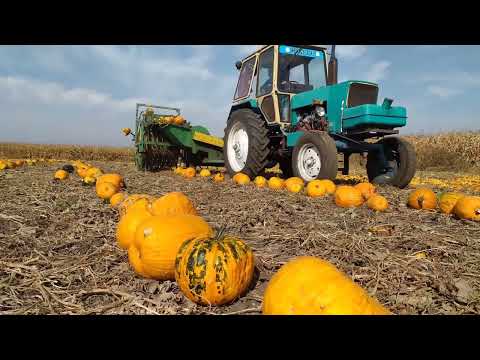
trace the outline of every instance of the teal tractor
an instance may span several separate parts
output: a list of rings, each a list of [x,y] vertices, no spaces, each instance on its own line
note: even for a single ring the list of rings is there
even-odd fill
[[[408,185],[415,174],[416,156],[412,145],[400,137],[392,136],[399,133],[398,128],[406,126],[407,114],[405,107],[392,106],[393,100],[386,98],[378,105],[379,86],[375,83],[355,80],[337,83],[338,65],[333,45],[328,64],[326,48],[318,46],[267,45],[235,64],[240,73],[224,136],[224,151],[225,167],[230,175],[241,171],[252,178],[278,163],[285,176],[297,176],[306,181],[317,179],[335,179],[339,170],[346,176],[349,172],[349,161],[352,154],[362,154],[367,156],[366,170],[370,181],[379,184],[387,184],[402,188]]]
[[[128,128],[121,129],[126,136],[132,135],[135,146],[135,162],[137,169],[147,171],[161,170],[177,166],[223,166],[223,139],[212,136],[204,126],[193,126],[180,115],[180,109],[161,106],[142,104],[136,104],[136,112],[135,134]]]

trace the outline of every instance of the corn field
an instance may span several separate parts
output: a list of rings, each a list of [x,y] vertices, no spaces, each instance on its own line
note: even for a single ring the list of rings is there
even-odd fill
[[[409,136],[404,137],[412,143],[416,150],[417,156],[417,168],[421,170],[434,169],[456,171],[480,171],[480,131],[475,132],[454,132],[435,135]],[[87,146],[69,145],[44,145],[28,144],[0,143],[0,158],[30,158],[63,159],[67,160],[82,159],[89,161],[133,161],[134,148],[124,147]],[[358,156],[353,156],[352,166],[365,166],[364,161]]]

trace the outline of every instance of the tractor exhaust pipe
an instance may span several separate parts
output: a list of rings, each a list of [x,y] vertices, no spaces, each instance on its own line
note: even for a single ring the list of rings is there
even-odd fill
[[[331,57],[330,58],[328,66],[328,85],[334,85],[338,83],[338,64],[337,60],[335,56],[335,45],[332,45]]]

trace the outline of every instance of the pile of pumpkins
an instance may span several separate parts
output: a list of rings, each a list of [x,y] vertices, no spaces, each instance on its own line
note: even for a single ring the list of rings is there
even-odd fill
[[[10,169],[14,169],[22,167],[26,165],[30,166],[34,166],[40,164],[54,163],[57,160],[51,159],[0,159],[0,171]]]
[[[480,221],[480,196],[470,196],[457,192],[447,192],[441,193],[437,196],[434,191],[429,188],[423,187],[415,190],[410,193],[407,204],[410,208],[421,210],[428,210],[432,211],[437,209],[437,206],[441,213],[453,215],[460,219]]]
[[[255,267],[255,257],[253,251],[242,239],[213,229],[198,213],[192,201],[182,192],[171,192],[157,198],[144,194],[126,194],[124,178],[118,174],[105,174],[99,169],[78,161],[71,166],[84,181],[89,176],[95,179],[95,187],[98,198],[109,202],[111,207],[118,211],[119,219],[116,229],[116,240],[119,247],[127,252],[130,266],[140,277],[162,281],[175,281],[184,295],[198,305],[217,306],[229,304],[246,294],[252,284]],[[328,261],[308,256],[295,258],[283,265],[270,281],[265,291],[262,306],[262,313],[268,315],[346,314],[355,315],[386,315],[392,313]],[[58,171],[70,173],[71,167],[65,168]]]
[[[264,176],[258,176],[253,180],[253,184],[258,188],[268,188],[274,190],[286,190],[291,193],[300,193],[304,192],[309,197],[315,198],[333,195],[334,201],[337,206],[346,208],[363,206],[364,202],[371,209],[375,211],[384,211],[388,209],[388,200],[383,196],[378,194],[376,188],[373,184],[366,182],[359,183],[354,186],[345,185],[337,186],[332,180],[315,180],[308,182],[305,187],[305,182],[300,177],[292,177],[285,180],[277,176],[271,177],[267,180]],[[223,172],[217,172],[213,176],[209,169],[201,169],[199,173],[200,177],[212,178],[214,182],[223,182],[225,179]],[[195,177],[197,173],[195,168],[191,167],[186,168],[176,167],[173,172],[187,178],[191,178]],[[232,178],[233,182],[239,185],[248,185],[252,182],[248,175],[241,173],[236,173]]]

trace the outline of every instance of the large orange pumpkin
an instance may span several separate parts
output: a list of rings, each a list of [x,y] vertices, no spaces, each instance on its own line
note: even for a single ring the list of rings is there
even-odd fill
[[[417,209],[423,209],[432,210],[437,207],[437,198],[435,194],[431,189],[425,188],[420,188],[410,193],[408,200],[408,206]]]
[[[388,315],[392,313],[385,308],[375,299],[371,297],[358,285],[334,266],[326,261],[313,257],[306,256],[294,259],[284,265],[280,269],[271,279],[265,291],[262,307],[263,314],[268,315]]]
[[[304,185],[303,183],[295,182],[288,182],[290,183],[285,183],[285,186],[288,192],[293,193],[299,193],[304,189]]]
[[[175,279],[180,288],[187,298],[194,302],[204,305],[221,305],[229,303],[237,299],[246,291],[252,280],[254,269],[254,256],[252,250],[240,239],[230,236],[220,236],[215,238],[201,237],[185,241],[177,254],[175,265]]]
[[[458,201],[459,200],[465,196],[464,194],[452,192],[447,192],[439,195],[438,204],[439,204],[439,208],[441,212],[447,214],[451,214],[455,206]]]
[[[167,216],[179,214],[189,214],[196,215],[197,213],[195,208],[193,204],[189,198],[184,194],[180,192],[171,192],[153,201],[151,205],[151,210],[152,214],[156,216],[165,215]]]
[[[453,211],[458,218],[471,220],[480,221],[480,196],[465,196],[457,201]]]
[[[113,195],[117,193],[119,189],[113,184],[108,182],[104,182],[100,183],[96,182],[96,192],[98,197],[105,200],[109,200]]]
[[[325,184],[320,180],[312,180],[314,181],[310,181],[307,185],[307,195],[310,197],[321,197],[325,195],[327,191]]]
[[[298,177],[291,177],[286,180],[285,181],[285,186],[288,190],[288,185],[291,184],[301,184],[302,186],[303,187],[305,183],[304,183],[303,179],[302,179]]]
[[[356,207],[360,206],[364,203],[364,199],[362,193],[357,189],[351,186],[342,185],[342,186],[337,187],[334,197],[335,197],[335,202],[337,206],[348,208],[351,207]]]
[[[133,242],[135,238],[135,232],[138,226],[144,221],[152,217],[152,214],[144,208],[138,208],[128,212],[128,213],[122,216],[117,226],[116,233],[116,239],[119,246],[123,249],[128,249]]]
[[[364,199],[367,200],[373,195],[376,193],[376,189],[374,185],[370,183],[366,182],[362,182],[362,183],[357,184],[353,187],[355,188],[361,192]]]
[[[212,236],[213,231],[209,225],[200,217],[193,215],[176,215],[172,216],[154,216],[141,223],[141,225],[137,228],[134,241],[129,248],[129,257],[131,265],[138,274],[157,280],[175,280],[175,260],[178,252],[181,246],[184,242],[193,238]]]

